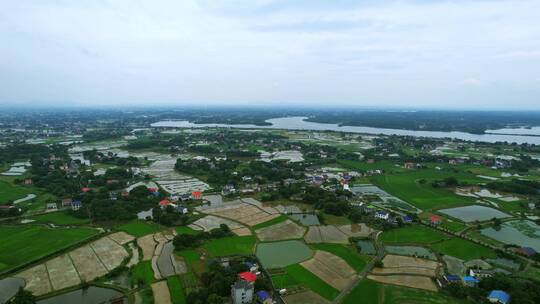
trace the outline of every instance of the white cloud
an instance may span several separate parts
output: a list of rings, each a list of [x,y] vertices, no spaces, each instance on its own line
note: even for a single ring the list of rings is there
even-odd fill
[[[518,102],[535,105],[538,84],[523,80],[536,78],[540,63],[536,58],[540,49],[540,1],[333,1],[237,0],[231,1],[187,0],[96,1],[29,0],[0,2],[0,103],[11,101],[50,101],[67,100],[89,104],[99,102],[144,104],[161,102],[248,102],[281,104],[290,100],[314,104],[334,103],[362,105],[428,105],[435,101],[458,106],[506,103],[519,96]],[[486,79],[497,84],[489,94],[471,97],[465,86],[482,86]],[[464,75],[476,76],[461,81]]]

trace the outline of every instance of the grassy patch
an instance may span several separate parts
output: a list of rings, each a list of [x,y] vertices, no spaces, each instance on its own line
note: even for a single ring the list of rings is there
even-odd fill
[[[68,229],[62,228],[55,228],[55,229],[39,226],[28,225],[26,226],[0,226],[0,271],[4,271],[17,266],[36,260],[83,241],[99,233],[96,229],[86,228],[72,228]]]
[[[186,300],[184,292],[181,285],[180,280],[178,276],[174,276],[167,278],[167,284],[171,295],[172,303],[175,304],[185,304]]]
[[[428,244],[440,241],[441,240],[450,238],[449,236],[443,233],[433,229],[424,226],[418,225],[412,225],[404,227],[390,230],[382,233],[380,240],[385,243],[400,244],[405,244],[409,243],[414,244]]]
[[[74,217],[70,215],[65,212],[53,212],[51,213],[43,214],[30,217],[30,219],[35,220],[39,222],[46,223],[51,223],[57,225],[81,225],[89,223],[91,221],[88,219],[82,219]]]
[[[518,276],[521,277],[532,279],[537,281],[540,282],[540,268],[536,267],[529,267],[526,271],[518,273]]]
[[[341,258],[347,262],[355,271],[359,272],[364,269],[370,259],[357,253],[355,249],[339,244],[334,244],[322,243],[320,244],[313,244],[312,247],[316,249],[326,251],[331,253]]]
[[[206,249],[211,256],[225,256],[237,254],[252,254],[254,250],[254,246],[256,242],[255,236],[233,236],[219,239],[212,240],[204,244],[202,248]]]
[[[150,222],[139,220],[135,220],[119,226],[118,225],[117,229],[125,232],[136,237],[140,237],[149,234],[157,232],[163,229],[157,224]]]
[[[145,286],[149,286],[155,280],[154,277],[154,273],[151,265],[151,261],[143,261],[131,268],[131,280],[132,284],[144,283]]]
[[[327,225],[338,225],[336,226],[351,224],[351,222],[347,217],[343,216],[338,216],[326,213],[323,213],[321,214],[324,220],[324,224]]]
[[[189,227],[185,226],[180,226],[175,228],[178,234],[187,234],[192,235],[199,234],[200,232],[193,229]]]
[[[360,302],[359,299],[362,299],[362,303],[372,303],[374,304],[379,303],[380,286],[377,282],[365,279],[358,283],[344,299],[341,304],[356,304]]]
[[[0,179],[0,202],[2,202],[13,201],[24,197],[28,194],[32,193],[31,189],[30,188],[17,185],[15,185],[10,182],[6,179]]]
[[[277,289],[281,289],[286,288],[284,289],[289,289],[295,286],[299,285],[298,281],[296,280],[290,275],[285,272],[280,274],[272,275],[272,281]]]
[[[256,230],[274,225],[285,221],[289,218],[288,217],[284,215],[280,215],[280,216],[265,222],[252,226],[252,230]]]
[[[285,267],[284,270],[291,278],[325,298],[331,300],[335,298],[340,292],[334,288],[300,265],[296,264]]]
[[[489,248],[473,243],[469,241],[457,238],[453,238],[455,239],[448,240],[432,245],[431,248],[438,253],[453,256],[465,260],[469,260],[481,258],[496,258],[496,253]]]

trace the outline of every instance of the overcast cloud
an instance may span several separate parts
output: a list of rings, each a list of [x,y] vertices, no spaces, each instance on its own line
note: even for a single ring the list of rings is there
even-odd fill
[[[287,104],[422,107],[540,109],[540,0],[480,1],[464,0],[452,1],[418,0],[414,1],[282,0],[148,0],[105,1],[101,0],[0,0],[0,104],[109,105],[142,105],[225,104],[282,105]]]

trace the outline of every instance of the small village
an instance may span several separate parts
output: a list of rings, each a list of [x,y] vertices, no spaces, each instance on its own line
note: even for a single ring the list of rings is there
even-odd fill
[[[60,131],[32,130],[30,126],[3,129],[0,208],[2,239],[0,259],[0,290],[7,290],[0,302],[15,297],[21,287],[45,304],[69,301],[85,291],[97,299],[115,299],[113,303],[354,303],[360,296],[385,297],[397,304],[402,299],[422,299],[423,303],[524,303],[521,292],[538,283],[540,252],[540,150],[534,145],[475,143],[456,140],[364,135],[348,133],[286,130],[259,130],[252,132],[231,129],[151,127],[140,121],[140,125],[118,126],[99,125],[100,132],[78,127]],[[33,251],[24,251],[26,242],[35,242]],[[49,238],[61,240],[56,243],[45,242]]]

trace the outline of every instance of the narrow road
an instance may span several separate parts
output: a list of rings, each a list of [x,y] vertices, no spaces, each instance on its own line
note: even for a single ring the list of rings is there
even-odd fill
[[[373,235],[372,233],[371,237],[373,238],[377,254],[356,277],[353,282],[350,283],[348,287],[341,291],[339,295],[332,301],[333,304],[337,304],[341,303],[346,296],[359,284],[361,280],[365,279],[365,278],[374,267],[376,262],[380,261],[384,258],[385,254],[384,247],[380,243],[378,239],[381,232],[380,230]]]

